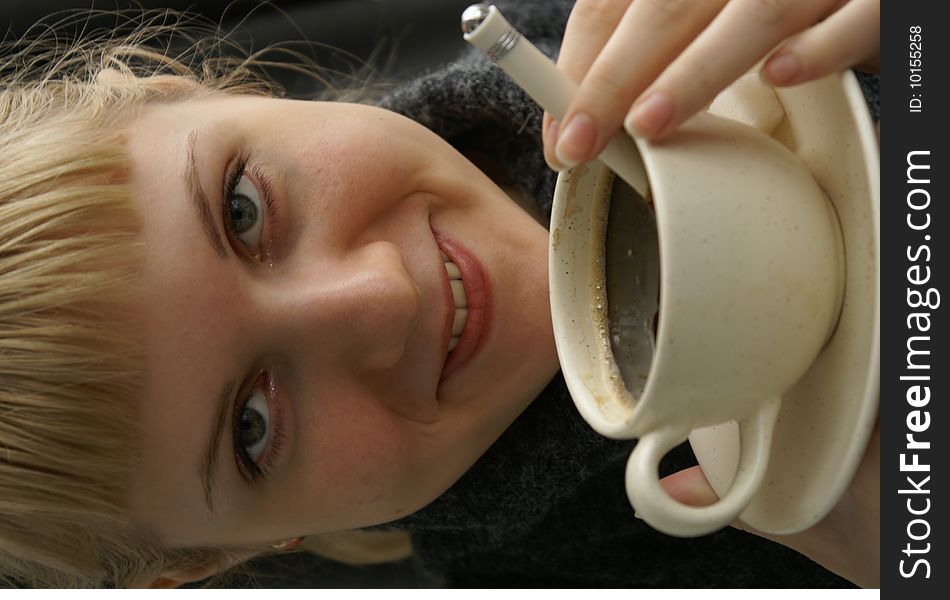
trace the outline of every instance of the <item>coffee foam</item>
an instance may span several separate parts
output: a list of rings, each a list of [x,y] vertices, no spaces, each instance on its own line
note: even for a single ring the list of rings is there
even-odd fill
[[[659,282],[659,248],[655,217],[650,204],[621,180],[612,177],[613,181],[604,187],[602,195],[596,199],[591,222],[591,241],[597,249],[591,268],[593,278],[589,285],[591,316],[599,341],[596,351],[608,385],[608,398],[596,398],[603,410],[605,402],[618,402],[633,407],[643,393],[652,361],[655,343],[654,326],[658,308]]]

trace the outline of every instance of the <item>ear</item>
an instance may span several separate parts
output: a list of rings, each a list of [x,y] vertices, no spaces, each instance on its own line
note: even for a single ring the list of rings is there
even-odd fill
[[[216,562],[206,564],[186,570],[175,570],[166,572],[150,581],[144,587],[152,589],[167,589],[176,588],[185,584],[203,580],[226,570],[222,568]]]
[[[96,74],[95,81],[97,85],[109,87],[138,86],[160,95],[178,95],[207,89],[195,79],[184,76],[167,74],[163,75],[154,75],[139,77],[130,72],[125,72],[109,67],[101,70]]]
[[[132,582],[129,587],[135,589],[165,589],[176,588],[185,584],[203,580],[228,570],[258,555],[258,552],[247,552],[226,559],[214,560],[192,568],[166,571],[156,576],[147,576]]]
[[[115,85],[135,79],[134,75],[127,75],[114,68],[109,67],[101,70],[97,73],[95,79],[97,84],[109,86]]]

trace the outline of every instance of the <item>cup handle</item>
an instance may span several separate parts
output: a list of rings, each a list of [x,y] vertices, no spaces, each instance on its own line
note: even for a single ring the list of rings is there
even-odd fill
[[[781,398],[773,398],[764,404],[756,415],[739,421],[740,443],[740,459],[735,479],[726,494],[712,505],[701,507],[688,506],[671,498],[659,482],[658,469],[660,459],[673,448],[686,439],[688,433],[676,428],[663,428],[652,431],[640,438],[627,463],[626,476],[626,487],[628,498],[640,517],[657,530],[680,537],[694,537],[711,533],[732,523],[751,501],[765,474],[769,460],[771,441],[781,402]]]

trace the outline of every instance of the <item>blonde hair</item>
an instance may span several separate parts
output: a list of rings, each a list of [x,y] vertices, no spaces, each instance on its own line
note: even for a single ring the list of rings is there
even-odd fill
[[[126,183],[129,166],[121,125],[145,103],[168,102],[221,92],[281,95],[281,89],[259,74],[259,67],[275,65],[260,53],[249,56],[225,39],[215,26],[170,11],[137,13],[135,17],[111,13],[126,29],[86,32],[78,43],[58,43],[57,32],[82,20],[76,16],[0,48],[0,334],[0,581],[9,585],[80,587],[129,584],[171,569],[188,569],[212,562],[227,564],[247,555],[247,549],[206,548],[166,551],[150,536],[131,527],[124,505],[137,453],[135,401],[142,380],[141,342],[121,320],[124,306],[133,301],[139,264],[138,225]],[[188,49],[173,56],[169,48],[184,40]],[[314,75],[313,67],[295,67]]]

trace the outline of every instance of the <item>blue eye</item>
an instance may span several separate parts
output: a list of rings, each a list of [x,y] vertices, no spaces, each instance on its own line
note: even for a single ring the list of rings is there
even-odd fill
[[[236,420],[235,440],[238,447],[238,451],[244,454],[251,462],[256,463],[265,452],[270,438],[270,414],[267,398],[263,390],[257,388],[251,392],[244,403],[238,406],[238,414]]]
[[[232,438],[235,457],[240,474],[251,483],[260,482],[266,479],[275,467],[282,452],[285,440],[284,426],[278,389],[267,371],[262,371],[259,375],[253,385],[245,395],[236,397],[232,415]]]
[[[227,226],[233,233],[250,251],[255,252],[260,249],[263,228],[264,210],[260,193],[254,184],[244,173],[245,164],[238,165],[226,192],[224,209]]]

